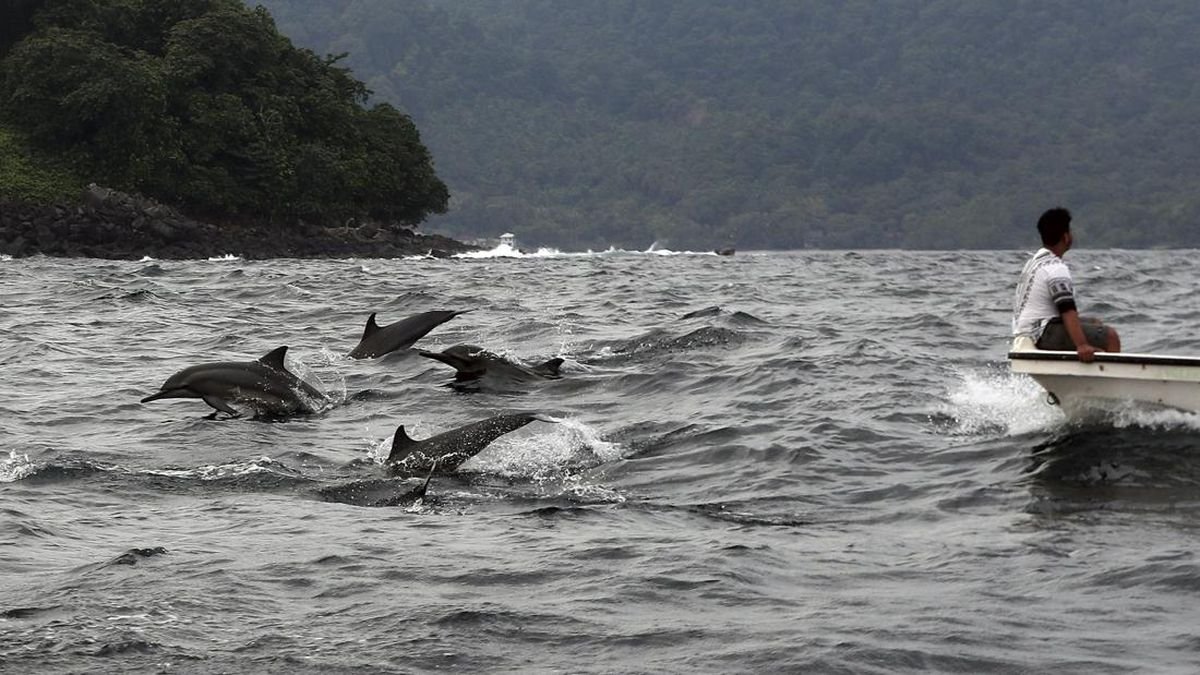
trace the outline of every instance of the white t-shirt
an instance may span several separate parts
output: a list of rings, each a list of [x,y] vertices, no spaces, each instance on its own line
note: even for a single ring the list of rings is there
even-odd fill
[[[1039,339],[1047,323],[1051,320],[1060,316],[1061,312],[1076,308],[1072,279],[1066,264],[1061,258],[1046,248],[1040,248],[1024,266],[1014,296],[1012,326],[1013,336],[1028,336],[1035,340]]]

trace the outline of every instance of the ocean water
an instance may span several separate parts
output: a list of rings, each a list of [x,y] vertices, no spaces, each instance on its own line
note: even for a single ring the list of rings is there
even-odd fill
[[[1005,360],[1011,288],[1026,252],[741,252],[732,257],[666,251],[523,255],[512,251],[452,260],[101,261],[33,258],[0,260],[0,672],[368,673],[459,672],[928,672],[1183,673],[1200,671],[1200,417],[1128,405],[1067,421],[1031,380],[1010,374]],[[1200,355],[1196,251],[1075,251],[1069,255],[1085,313],[1106,317],[1132,351]],[[279,421],[204,418],[211,411],[199,399],[138,403],[174,372],[197,363],[255,358],[286,344],[290,367],[330,394],[332,404],[318,414]],[[547,418],[503,437],[450,475],[434,475],[424,500],[382,509],[325,501],[321,489],[379,478],[397,424],[418,439],[501,412],[539,411]],[[529,363],[563,357],[563,378],[504,391],[465,392],[448,387],[452,370],[406,351],[366,362],[346,359],[371,311],[385,324],[431,309],[473,310],[431,331],[416,347],[434,350],[469,342]]]

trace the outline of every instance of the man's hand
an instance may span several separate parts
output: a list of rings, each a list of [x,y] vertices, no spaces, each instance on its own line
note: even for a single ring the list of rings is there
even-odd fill
[[[1060,313],[1064,327],[1072,342],[1077,345],[1077,354],[1080,361],[1086,363],[1093,362],[1097,348],[1091,345],[1088,341],[1077,312],[1074,308]]]
[[[1077,348],[1077,354],[1080,361],[1085,363],[1089,363],[1093,361],[1096,353],[1098,351],[1097,348],[1088,343],[1085,343]]]

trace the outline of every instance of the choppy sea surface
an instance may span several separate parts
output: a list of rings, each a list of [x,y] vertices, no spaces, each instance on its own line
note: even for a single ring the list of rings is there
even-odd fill
[[[740,252],[732,257],[658,251],[575,254],[496,252],[461,259],[209,261],[0,260],[0,670],[7,672],[367,673],[454,672],[926,672],[1185,673],[1200,670],[1200,417],[1181,412],[1119,407],[1069,422],[1032,381],[1009,373],[1005,357],[1012,287],[1027,252]],[[1084,310],[1116,325],[1129,351],[1200,355],[1196,251],[1074,251],[1068,254]],[[199,399],[138,403],[174,372],[197,363],[255,359],[287,344],[289,367],[329,393],[333,404],[318,414],[279,421],[216,419]],[[539,411],[545,418],[498,440],[451,475],[434,475],[425,500],[382,509],[325,501],[323,488],[384,477],[382,462],[399,423],[418,439],[501,412]],[[528,363],[563,357],[563,377],[502,392],[450,389],[451,369],[408,352],[360,362],[345,359],[372,311],[382,324],[433,309],[472,310],[433,330],[415,346],[435,350],[468,342]]]

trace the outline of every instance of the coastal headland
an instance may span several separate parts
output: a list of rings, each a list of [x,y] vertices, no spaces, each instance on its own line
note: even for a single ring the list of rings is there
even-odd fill
[[[36,255],[125,259],[225,257],[270,258],[447,256],[473,248],[451,239],[414,232],[431,215],[447,212],[450,196],[409,114],[386,102],[373,100],[370,89],[339,62],[345,55],[323,55],[295,46],[279,32],[267,11],[236,0],[197,2],[16,3],[4,16],[0,33],[0,255],[19,257]]]

